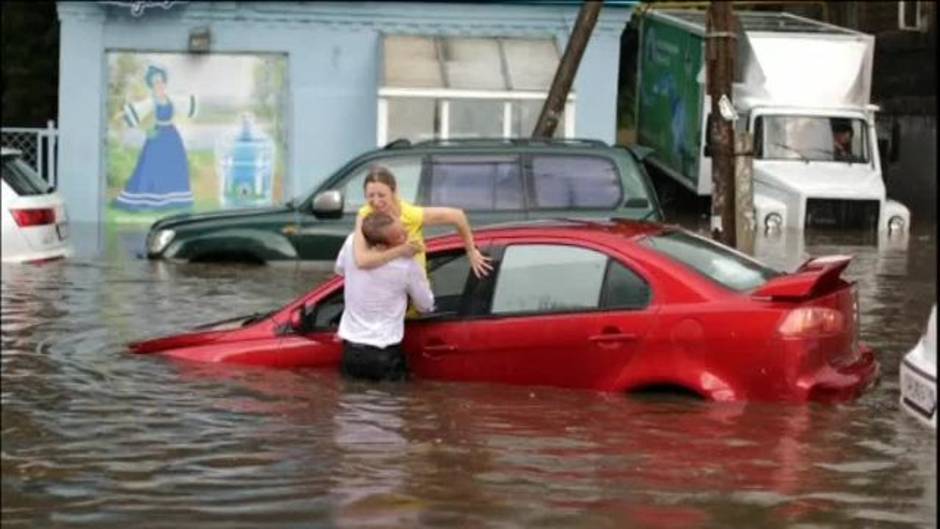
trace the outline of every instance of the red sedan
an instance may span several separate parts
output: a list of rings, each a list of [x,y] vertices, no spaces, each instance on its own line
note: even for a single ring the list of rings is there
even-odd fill
[[[470,272],[462,242],[456,235],[434,239],[428,246],[429,275],[436,298],[436,311],[408,322],[403,345],[413,374],[423,378],[558,386],[620,392],[655,387],[677,388],[714,400],[845,400],[857,397],[878,379],[879,365],[870,349],[858,342],[858,309],[855,285],[839,277],[852,258],[841,255],[811,259],[790,275],[769,269],[748,256],[677,227],[628,220],[594,221],[562,220],[478,230],[477,245],[493,259],[494,273],[480,281]],[[188,360],[290,367],[338,367],[342,348],[335,333],[343,307],[343,279],[336,276],[281,309],[267,315],[238,318],[208,325],[190,333],[134,343],[129,346],[135,353],[156,353]]]

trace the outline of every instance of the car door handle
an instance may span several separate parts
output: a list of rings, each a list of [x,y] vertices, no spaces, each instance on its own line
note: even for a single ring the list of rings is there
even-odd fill
[[[589,341],[595,343],[601,343],[624,342],[637,340],[638,336],[632,333],[604,333],[595,335],[588,338]]]
[[[434,344],[432,345],[427,345],[423,347],[422,352],[423,355],[429,357],[433,357],[457,351],[457,347],[452,345],[444,344]]]

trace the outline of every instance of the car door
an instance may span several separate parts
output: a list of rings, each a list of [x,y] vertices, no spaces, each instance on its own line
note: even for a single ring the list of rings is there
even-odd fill
[[[353,229],[357,212],[366,202],[364,196],[364,180],[371,166],[378,164],[387,167],[396,178],[399,196],[406,201],[414,203],[418,197],[418,189],[422,173],[423,163],[421,155],[398,155],[372,159],[357,166],[338,179],[330,188],[343,191],[344,203],[342,218],[333,219],[317,218],[309,208],[309,201],[305,205],[308,209],[299,214],[299,225],[286,227],[284,233],[296,247],[301,260],[332,261],[338,253],[346,237]]]
[[[653,324],[655,315],[649,283],[634,270],[600,250],[569,242],[508,243],[502,251],[496,251],[497,265],[492,276],[483,281],[468,281],[466,313],[458,320],[415,335],[416,360],[412,368],[419,376],[453,380],[470,380],[602,389],[613,389],[618,378],[642,346],[644,337]]]
[[[342,356],[342,343],[337,333],[344,306],[344,288],[338,288],[316,301],[305,305],[302,310],[302,331],[285,337],[280,345],[281,354],[302,356],[304,360],[301,365],[317,367],[339,366]]]
[[[420,203],[429,206],[453,207],[462,209],[466,214],[472,227],[476,228],[490,224],[518,221],[526,217],[525,191],[522,175],[521,157],[517,155],[474,153],[432,155],[428,166],[426,184],[421,188]],[[451,226],[426,227],[426,235],[431,236],[452,230]]]

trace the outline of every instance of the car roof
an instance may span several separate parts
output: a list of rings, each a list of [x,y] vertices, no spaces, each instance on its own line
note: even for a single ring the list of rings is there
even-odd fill
[[[563,237],[567,236],[579,239],[601,238],[634,239],[650,234],[659,233],[679,228],[658,223],[616,217],[607,219],[588,219],[571,217],[535,220],[486,225],[473,228],[474,236],[478,243],[499,238],[518,238],[546,236]],[[448,234],[430,238],[428,243],[431,249],[463,240],[456,234]]]
[[[381,150],[436,150],[493,148],[510,150],[521,147],[554,149],[563,148],[592,148],[611,149],[610,145],[600,140],[587,138],[467,138],[435,139],[413,142],[407,139],[397,139],[385,145]]]

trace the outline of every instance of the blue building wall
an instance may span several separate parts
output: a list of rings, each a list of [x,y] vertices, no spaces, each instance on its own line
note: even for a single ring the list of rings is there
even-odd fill
[[[185,2],[167,8],[151,7],[135,18],[127,7],[94,2],[60,2],[59,148],[58,152],[59,188],[67,202],[71,218],[77,222],[102,221],[106,174],[105,159],[107,76],[106,52],[114,50],[150,52],[186,52],[190,30],[209,27],[212,53],[283,53],[288,60],[287,170],[284,193],[288,198],[311,188],[353,156],[375,147],[380,63],[380,36],[386,34],[534,37],[554,36],[563,50],[578,13],[579,5],[377,3]],[[628,6],[604,6],[573,85],[577,97],[575,135],[615,142],[619,38],[632,10]]]

